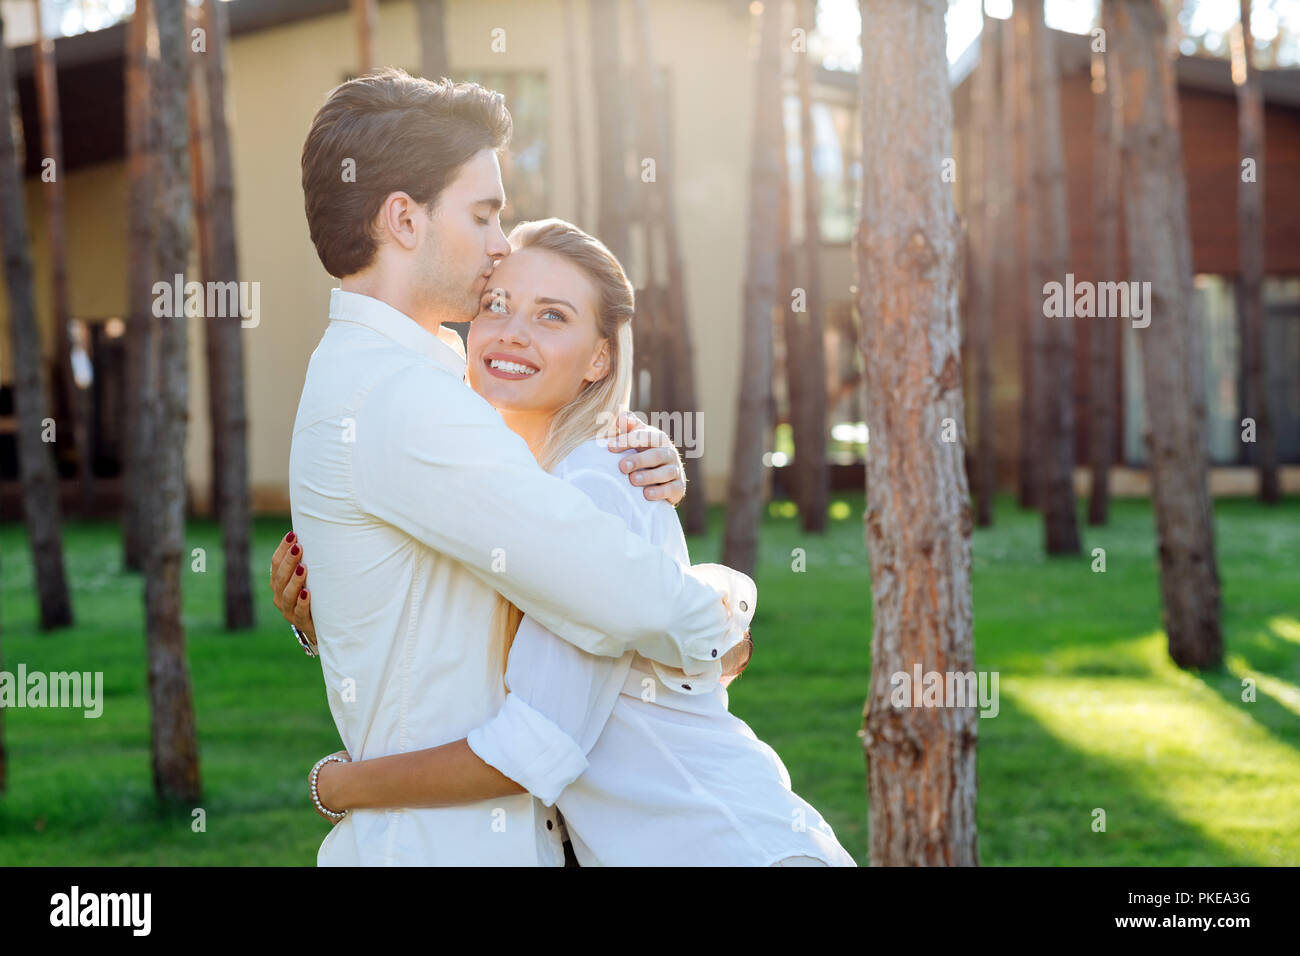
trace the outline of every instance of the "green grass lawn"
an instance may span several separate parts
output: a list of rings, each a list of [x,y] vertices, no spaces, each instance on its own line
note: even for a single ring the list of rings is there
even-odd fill
[[[1235,499],[1216,506],[1218,551],[1223,585],[1226,662],[1222,671],[1192,675],[1170,664],[1161,631],[1151,515],[1146,501],[1116,501],[1110,527],[1085,530],[1085,550],[1106,549],[1106,573],[1092,573],[1090,559],[1045,559],[1038,519],[1002,500],[994,529],[974,534],[976,668],[1000,673],[1000,713],[979,722],[979,846],[983,864],[1145,865],[1300,864],[1300,499],[1271,509]],[[70,631],[42,635],[37,629],[29,558],[21,526],[0,525],[3,580],[0,643],[5,670],[103,670],[106,702],[98,720],[70,710],[9,709],[3,713],[10,786],[0,801],[0,864],[311,864],[328,826],[308,809],[304,775],[316,758],[339,747],[316,662],[303,656],[271,605],[261,576],[286,521],[262,519],[257,523],[254,560],[260,624],[253,632],[230,635],[220,630],[220,536],[212,523],[191,522],[187,547],[207,549],[206,573],[185,572],[185,619],[200,738],[206,829],[195,833],[190,810],[160,814],[151,790],[141,580],[121,572],[118,530],[110,524],[74,523],[64,529],[78,624]],[[804,536],[790,505],[772,504],[762,532],[755,662],[730,691],[732,709],[781,754],[797,792],[821,810],[858,863],[866,863],[865,765],[858,736],[869,668],[870,599],[859,496],[837,497],[826,537]],[[695,561],[718,560],[722,515],[715,511],[710,535],[690,541]],[[806,571],[791,570],[796,547],[806,551]],[[1095,808],[1106,813],[1106,833],[1092,830]],[[1255,701],[1241,700],[1246,678],[1253,680]]]

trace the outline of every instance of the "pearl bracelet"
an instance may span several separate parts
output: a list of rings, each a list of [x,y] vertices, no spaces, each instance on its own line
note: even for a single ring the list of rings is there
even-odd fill
[[[333,762],[345,763],[349,761],[335,754],[325,756],[315,764],[309,776],[311,798],[318,811],[335,822],[341,821],[349,811],[336,812],[325,808],[319,799],[318,790],[318,778],[320,770],[326,763]]]

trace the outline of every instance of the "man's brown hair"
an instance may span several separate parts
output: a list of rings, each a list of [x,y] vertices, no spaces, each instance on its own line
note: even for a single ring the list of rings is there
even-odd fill
[[[404,191],[431,211],[442,191],[464,164],[483,148],[502,149],[509,141],[513,124],[502,95],[472,83],[435,82],[412,76],[399,69],[387,68],[350,80],[335,88],[317,113],[303,147],[301,163],[306,214],[311,238],[326,270],[334,277],[348,276],[369,266],[379,246],[371,227],[384,199],[394,191]]]

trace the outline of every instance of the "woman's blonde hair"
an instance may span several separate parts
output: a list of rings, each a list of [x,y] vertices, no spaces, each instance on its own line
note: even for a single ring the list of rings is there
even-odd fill
[[[555,414],[538,456],[541,467],[550,472],[578,446],[593,438],[616,434],[618,414],[628,409],[633,375],[633,337],[631,325],[635,305],[633,289],[619,261],[602,242],[565,220],[553,218],[517,224],[508,237],[512,250],[541,249],[561,256],[582,270],[597,291],[596,317],[598,336],[608,343],[610,371],[601,379],[587,384],[580,393]],[[508,654],[523,614],[514,604],[499,595],[493,622],[494,643],[499,652],[501,672],[504,678]]]

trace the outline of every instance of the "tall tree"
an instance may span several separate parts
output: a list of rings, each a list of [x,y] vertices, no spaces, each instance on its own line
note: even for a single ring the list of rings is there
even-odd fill
[[[74,619],[65,577],[57,477],[46,437],[56,427],[48,412],[45,367],[41,353],[35,305],[22,172],[21,121],[11,52],[4,40],[4,20],[0,14],[0,198],[0,230],[2,234],[5,278],[8,290],[10,343],[14,371],[13,396],[18,428],[17,445],[24,518],[31,546],[42,629],[70,626]]]
[[[365,74],[374,69],[377,61],[377,0],[351,0],[357,46],[358,75]]]
[[[1038,389],[1039,417],[1035,438],[1040,452],[1038,476],[1045,531],[1045,545],[1048,555],[1073,555],[1081,553],[1073,481],[1074,456],[1073,323],[1062,314],[1052,316],[1041,299],[1033,321],[1038,328],[1035,377],[1043,386]],[[1030,83],[1038,93],[1039,118],[1030,155],[1032,168],[1031,185],[1035,198],[1034,219],[1042,223],[1032,248],[1039,261],[1035,272],[1041,281],[1064,283],[1070,260],[1070,250],[1062,127],[1060,115],[1059,66],[1054,37],[1044,21],[1044,0],[1027,0],[1031,22]]]
[[[1193,266],[1174,67],[1166,46],[1166,22],[1156,0],[1114,0],[1115,30],[1110,36],[1111,53],[1118,61],[1117,81],[1122,102],[1124,209],[1131,273],[1151,282],[1150,324],[1138,335],[1147,413],[1146,434],[1152,483],[1164,618],[1172,660],[1182,668],[1211,668],[1221,663],[1220,595],[1205,444],[1205,400],[1201,381],[1199,329],[1192,312]]]
[[[961,443],[943,440],[945,431],[964,419],[957,297],[958,228],[950,188],[940,174],[951,151],[952,120],[945,33],[946,0],[862,0],[862,23],[872,29],[878,41],[864,47],[861,76],[863,196],[855,244],[870,447],[867,463],[866,543],[869,550],[873,612],[870,691],[861,732],[868,766],[870,854],[871,865],[978,865],[975,801],[977,716],[973,707],[896,706],[896,674],[973,671],[970,534],[972,521]]]
[[[52,309],[60,384],[76,455],[81,512],[90,516],[94,510],[94,483],[91,438],[91,404],[89,390],[77,382],[73,364],[69,325],[71,319],[68,295],[64,176],[57,70],[54,39],[45,35],[42,0],[34,0],[37,39],[34,58],[34,71],[40,121],[43,163],[50,163],[48,171],[42,170],[42,190],[45,196],[52,274]]]
[[[243,350],[241,317],[236,309],[234,315],[205,317],[211,442],[211,470],[217,518],[221,521],[224,558],[225,619],[228,630],[252,627],[254,616],[249,560],[251,524]],[[205,280],[227,290],[237,289],[239,275],[234,206],[232,161],[225,93],[227,13],[223,2],[203,0],[202,14],[208,47],[203,59],[206,100],[206,128],[211,148],[211,181],[201,182],[208,214],[198,230],[200,246],[208,251],[203,264]],[[199,166],[201,181],[207,179]]]
[[[187,320],[181,307],[159,321],[158,415],[155,430],[153,488],[156,515],[147,553],[145,595],[154,790],[161,802],[198,800],[201,790],[195,722],[181,611],[181,569],[185,530],[185,450],[188,408]],[[155,208],[159,272],[166,277],[184,273],[189,259],[191,218],[188,109],[189,76],[187,58],[186,0],[154,0],[160,56],[152,89],[158,144]]]
[[[1006,128],[1013,155],[1014,209],[1012,217],[1015,233],[1013,244],[1015,269],[1012,274],[1022,278],[1022,305],[1013,311],[1020,317],[1017,323],[1020,384],[1018,470],[1018,502],[1021,508],[1037,508],[1040,500],[1037,467],[1038,448],[1036,419],[1039,402],[1035,379],[1033,337],[1036,327],[1035,316],[1041,312],[1041,279],[1035,274],[1035,262],[1031,254],[1031,230],[1036,229],[1031,204],[1031,168],[1029,156],[1033,138],[1032,118],[1036,116],[1035,93],[1030,81],[1029,52],[1032,34],[1028,3],[1014,4],[1010,24],[1011,40],[1005,64],[1004,91],[1010,83],[1012,95],[1007,96]]]
[[[991,346],[996,275],[995,260],[998,233],[997,208],[993,182],[1000,174],[997,148],[1002,138],[995,130],[996,50],[993,29],[994,21],[982,12],[983,28],[980,38],[980,59],[973,78],[972,93],[972,124],[974,129],[970,183],[970,256],[967,277],[971,290],[970,296],[971,328],[975,356],[976,428],[977,446],[975,456],[976,496],[976,523],[981,527],[991,526],[993,518],[992,502],[995,488],[994,448],[991,393],[992,385]]]
[[[416,0],[416,5],[421,55],[421,73],[426,78],[436,81],[450,74],[450,70],[445,31],[445,0]]]
[[[662,323],[658,346],[664,357],[660,367],[670,380],[663,410],[682,418],[681,441],[688,434],[700,436],[700,429],[686,427],[687,416],[698,416],[699,409],[692,330],[687,314],[684,267],[674,198],[677,184],[664,101],[655,78],[653,35],[647,0],[635,0],[633,9],[636,26],[640,111],[646,134],[647,157],[655,159],[655,180],[642,184],[647,198],[646,249],[662,248],[665,261],[665,283],[660,310]],[[683,502],[684,528],[689,535],[707,531],[707,499],[703,485],[703,465],[702,448],[699,442],[683,459],[687,478],[701,486]],[[647,278],[647,285],[654,282],[653,274]]]
[[[590,17],[594,88],[596,104],[596,142],[601,144],[598,153],[598,192],[597,235],[621,262],[628,262],[629,244],[630,202],[625,169],[627,142],[625,116],[627,101],[621,46],[620,0],[591,0]]]
[[[156,263],[153,210],[153,189],[155,137],[153,132],[150,84],[154,59],[150,51],[153,18],[151,0],[138,0],[127,31],[125,65],[128,206],[128,301],[124,372],[124,416],[125,448],[123,478],[125,501],[123,520],[124,568],[135,571],[143,570],[151,528],[153,484],[149,472],[153,439],[155,378],[157,374],[155,320],[152,315],[152,287]]]
[[[1107,54],[1103,48],[1092,53],[1092,89],[1094,102],[1093,171],[1093,260],[1098,280],[1119,281],[1120,121],[1114,83],[1108,82]],[[1091,479],[1088,519],[1089,525],[1104,525],[1108,522],[1109,500],[1109,475],[1112,464],[1116,427],[1117,330],[1110,324],[1095,321],[1086,325],[1091,367],[1089,386],[1089,460]],[[1105,36],[1113,36],[1111,2],[1103,0],[1100,12]]]
[[[586,187],[587,180],[581,121],[583,113],[577,36],[578,26],[577,21],[576,0],[564,0],[565,53],[568,66],[568,107],[570,115],[570,137],[572,145],[572,178],[574,190],[575,222],[585,229],[589,226]]]
[[[821,232],[820,223],[821,195],[813,154],[815,146],[812,113],[811,54],[805,49],[795,55],[796,82],[799,95],[803,229],[802,284],[805,295],[803,312],[786,311],[787,376],[795,453],[794,465],[795,493],[804,532],[825,532],[829,492],[829,471],[827,459],[827,379],[823,314],[824,303],[820,274]],[[816,16],[816,0],[799,0],[798,16],[806,34],[813,32]]]
[[[722,563],[753,576],[757,560],[758,533],[763,511],[763,456],[771,426],[771,382],[773,367],[772,324],[782,236],[780,230],[780,207],[785,186],[781,165],[785,143],[781,101],[780,4],[769,2],[760,15],[760,47],[756,65],[751,158],[748,237],[740,384],[724,534]]]
[[[1254,462],[1259,473],[1259,500],[1275,504],[1279,498],[1277,451],[1268,371],[1269,361],[1263,302],[1264,250],[1264,106],[1258,71],[1254,64],[1254,44],[1251,29],[1251,0],[1240,0],[1239,42],[1234,36],[1232,74],[1237,93],[1239,162],[1237,191],[1238,201],[1238,246],[1239,264],[1238,297],[1245,367],[1247,415],[1255,421]]]

